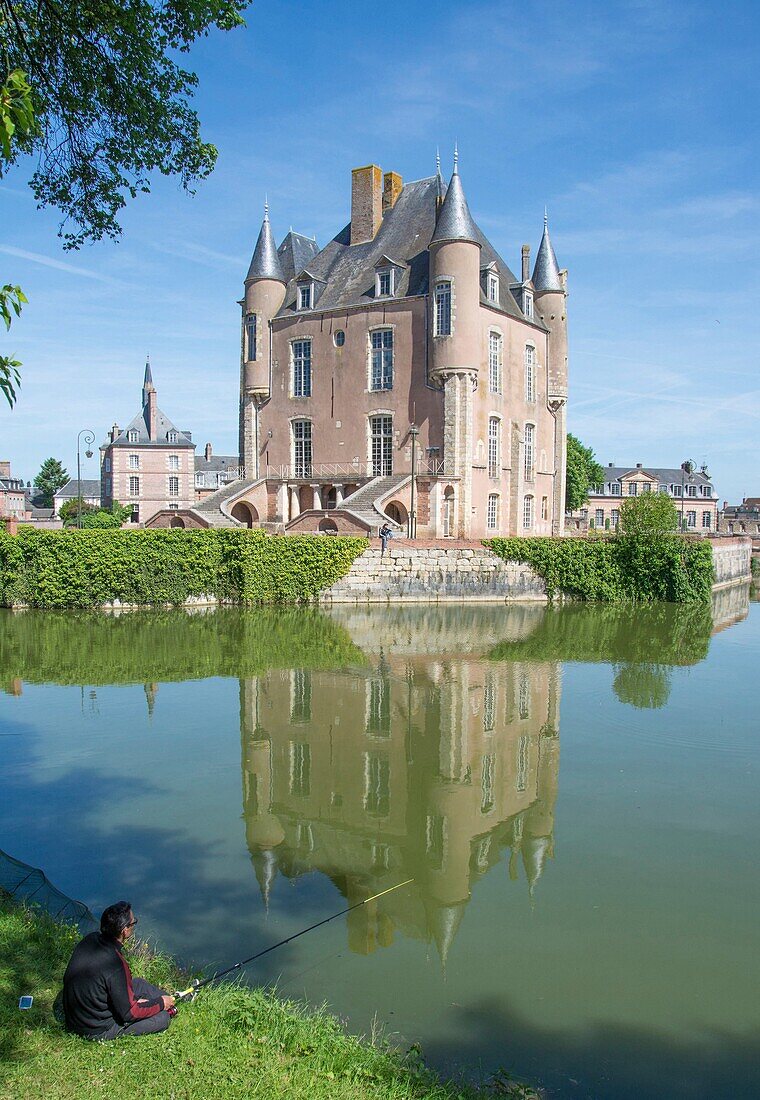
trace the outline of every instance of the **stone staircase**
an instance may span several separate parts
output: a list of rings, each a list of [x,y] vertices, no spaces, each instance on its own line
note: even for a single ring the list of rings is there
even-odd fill
[[[246,526],[223,511],[221,505],[237,495],[245,489],[257,484],[259,479],[245,479],[232,482],[224,486],[194,506],[193,511],[199,514],[214,527],[242,528]]]
[[[368,525],[372,534],[376,534],[378,529],[387,518],[378,505],[377,501],[384,499],[400,488],[410,478],[410,474],[399,474],[374,478],[362,486],[352,494],[344,499],[341,508],[349,512]],[[389,520],[392,526],[398,529],[398,525]]]

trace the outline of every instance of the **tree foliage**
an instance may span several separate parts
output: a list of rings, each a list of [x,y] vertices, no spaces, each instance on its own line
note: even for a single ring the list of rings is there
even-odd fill
[[[68,474],[60,461],[51,457],[44,461],[33,483],[39,494],[45,507],[53,507],[53,499],[56,493],[69,479]]]
[[[132,509],[128,506],[122,506],[114,500],[111,509],[93,508],[82,516],[82,529],[118,529],[131,517]]]
[[[0,0],[0,54],[6,61],[0,143],[4,143],[6,165],[23,153],[33,152],[38,158],[30,183],[38,204],[56,206],[63,214],[62,231],[67,247],[78,247],[85,240],[119,236],[118,216],[128,197],[149,191],[151,172],[177,176],[187,191],[213,170],[217,149],[201,139],[198,117],[191,104],[198,77],[177,63],[198,37],[205,36],[212,27],[227,31],[242,24],[247,0],[124,0],[94,0],[84,5],[77,0]]]
[[[649,492],[636,497],[628,497],[621,503],[619,526],[622,535],[637,536],[653,536],[673,534],[679,528],[679,514],[674,502],[667,494]]]
[[[590,488],[604,482],[604,470],[596,458],[592,449],[584,445],[573,434],[567,434],[566,482],[566,511],[573,511],[582,507],[587,501]]]

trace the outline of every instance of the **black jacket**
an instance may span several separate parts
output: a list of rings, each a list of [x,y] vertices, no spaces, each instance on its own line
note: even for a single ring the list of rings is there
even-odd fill
[[[75,948],[64,975],[63,984],[63,1004],[67,1028],[83,1036],[95,1037],[105,1032],[115,1024],[126,1025],[152,1016],[162,1010],[162,1001],[157,998],[138,1005],[133,993],[131,971],[116,941],[96,931],[85,937]]]

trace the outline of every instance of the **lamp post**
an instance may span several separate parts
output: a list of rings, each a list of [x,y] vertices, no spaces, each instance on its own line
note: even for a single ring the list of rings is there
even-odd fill
[[[416,538],[416,450],[417,438],[419,434],[419,428],[413,423],[408,431],[411,438],[411,496],[409,522],[408,537],[412,539]]]
[[[91,430],[83,429],[78,433],[77,440],[77,484],[78,496],[77,519],[77,528],[81,530],[82,520],[81,470],[81,463],[80,450],[81,438],[83,435],[86,448],[85,455],[88,459],[92,457],[93,453],[91,447],[95,441],[95,435]]]

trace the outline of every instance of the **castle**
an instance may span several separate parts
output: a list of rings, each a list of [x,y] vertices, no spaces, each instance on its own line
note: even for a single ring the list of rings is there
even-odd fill
[[[243,478],[206,500],[196,510],[208,524],[237,523],[283,531],[370,534],[389,519],[400,533],[432,538],[562,533],[565,495],[567,371],[566,272],[559,270],[545,216],[543,234],[531,277],[529,246],[523,245],[520,278],[516,277],[476,224],[468,208],[456,158],[448,187],[440,174],[404,185],[400,176],[372,165],[352,171],[350,223],[320,251],[312,239],[291,231],[276,248],[267,208],[245,282],[242,310],[239,430]]]

